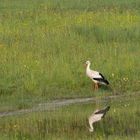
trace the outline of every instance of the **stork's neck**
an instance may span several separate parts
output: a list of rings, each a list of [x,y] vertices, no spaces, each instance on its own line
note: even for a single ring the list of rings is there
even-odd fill
[[[90,65],[92,64],[88,64],[86,68],[86,71],[89,71],[90,69]]]
[[[92,125],[90,125],[89,131],[92,132],[94,131],[94,129]]]

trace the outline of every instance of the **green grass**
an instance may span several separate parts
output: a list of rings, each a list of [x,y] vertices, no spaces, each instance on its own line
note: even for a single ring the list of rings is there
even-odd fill
[[[133,140],[138,140],[140,135],[140,123],[139,119],[140,115],[139,106],[139,96],[133,97],[128,97],[116,100],[115,99],[105,102],[94,103],[82,104],[73,105],[57,109],[53,111],[28,114],[21,116],[10,117],[0,118],[0,137],[6,140],[10,139],[10,140],[14,139],[20,140],[18,139],[33,140],[31,139],[38,140],[48,139],[51,140],[67,140],[71,139],[78,140],[89,140],[93,139],[102,140],[108,139],[109,140],[113,139],[115,140],[119,140],[123,139],[128,140],[135,139]],[[98,107],[102,108],[106,105],[111,105],[110,110],[106,116],[102,121],[97,123],[94,125],[95,131],[93,134],[88,131],[88,126],[87,117]]]
[[[140,136],[140,123],[139,100],[140,82],[140,65],[139,60],[140,48],[140,0],[29,0],[0,0],[0,112],[16,110],[26,108],[30,108],[35,105],[49,100],[66,98],[85,97],[93,96],[99,98],[117,93],[122,94],[128,94],[133,95],[127,99],[111,100],[110,102],[97,104],[93,103],[85,104],[78,104],[58,109],[54,111],[27,114],[22,116],[15,116],[0,118],[0,140],[41,140],[45,139],[54,140],[89,140],[93,139],[102,140],[138,140]],[[99,70],[110,82],[114,92],[103,87],[99,91],[93,92],[91,86],[91,81],[85,75],[85,70],[83,66],[86,60],[92,61],[92,69]],[[95,133],[88,133],[86,118],[98,107],[103,107],[107,104],[111,105],[111,109],[103,121],[95,124]]]
[[[6,104],[15,108],[30,107],[31,104],[36,102],[36,98],[40,100],[46,100],[58,98],[81,97],[96,95],[92,91],[90,86],[90,81],[85,75],[85,70],[83,67],[84,62],[89,59],[92,63],[92,68],[101,71],[110,82],[114,90],[121,93],[124,92],[134,92],[140,90],[140,65],[139,61],[140,27],[139,0],[106,0],[108,1],[100,0],[101,1],[93,0],[75,0],[33,0],[29,1],[13,0],[1,0],[0,3],[0,97],[1,95],[0,102],[4,102],[2,106]],[[29,99],[31,103],[25,102]],[[104,93],[104,89],[100,91]]]

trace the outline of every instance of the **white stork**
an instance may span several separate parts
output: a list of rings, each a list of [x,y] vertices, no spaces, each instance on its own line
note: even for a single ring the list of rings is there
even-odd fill
[[[94,130],[93,124],[96,122],[100,121],[105,115],[107,112],[108,110],[109,112],[110,106],[107,106],[107,107],[101,110],[95,110],[88,119],[90,128],[89,129],[90,132],[93,132]]]
[[[99,88],[99,84],[105,85],[109,85],[109,83],[101,73],[90,69],[90,65],[91,65],[90,61],[86,61],[86,75],[96,84],[94,85],[95,87],[93,88],[98,89]]]

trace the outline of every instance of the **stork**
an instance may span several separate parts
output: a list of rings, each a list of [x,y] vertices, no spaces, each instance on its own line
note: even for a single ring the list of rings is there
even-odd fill
[[[104,117],[109,110],[110,108],[110,106],[107,106],[107,107],[101,110],[98,110],[98,109],[94,111],[88,119],[90,128],[89,129],[90,132],[93,132],[94,130],[93,124],[96,122],[100,121],[103,117],[104,119]]]
[[[91,62],[90,61],[86,61],[86,75],[95,83],[94,88],[96,91],[99,87],[99,84],[104,85],[109,85],[108,79],[107,81],[106,79],[100,72],[96,71],[90,69]]]

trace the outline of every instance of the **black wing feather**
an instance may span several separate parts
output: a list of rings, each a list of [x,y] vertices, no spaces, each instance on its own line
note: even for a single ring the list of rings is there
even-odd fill
[[[105,83],[107,86],[109,83],[106,79],[98,78],[93,78],[93,79],[98,81],[101,82]]]
[[[100,72],[99,74],[104,80],[105,78]]]
[[[109,83],[101,73],[98,74],[103,78],[93,78],[94,80],[98,80],[96,81],[102,82],[108,85]]]
[[[110,107],[111,106],[108,106],[104,109],[100,110],[95,113],[96,114],[103,114],[103,115],[102,119],[104,117],[107,111],[109,111]]]

